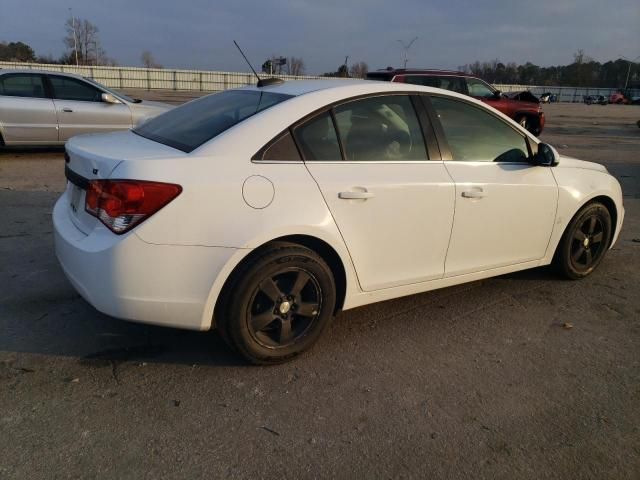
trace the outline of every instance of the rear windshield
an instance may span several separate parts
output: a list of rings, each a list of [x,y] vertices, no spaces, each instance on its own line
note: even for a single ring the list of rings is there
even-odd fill
[[[390,81],[393,78],[394,74],[386,73],[374,72],[370,72],[372,73],[367,73],[367,74],[366,78],[372,80],[386,81]]]
[[[257,113],[292,97],[288,95],[260,91],[238,90],[231,90],[207,96],[171,110],[148,121],[133,130],[137,134],[149,139],[189,153],[198,147],[236,124]]]

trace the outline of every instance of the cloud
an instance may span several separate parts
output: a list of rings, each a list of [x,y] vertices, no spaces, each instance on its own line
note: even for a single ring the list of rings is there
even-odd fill
[[[69,13],[67,6],[71,6],[76,16],[88,19],[99,26],[102,44],[108,54],[123,64],[138,65],[142,50],[150,50],[161,64],[172,67],[246,71],[247,67],[232,45],[235,38],[258,67],[271,54],[303,57],[309,73],[319,73],[336,69],[348,54],[351,61],[365,60],[372,69],[400,64],[402,51],[398,41],[419,37],[409,52],[410,65],[449,68],[478,60],[529,61],[541,65],[569,63],[575,50],[582,49],[593,58],[603,61],[622,55],[634,57],[640,41],[640,7],[636,0],[621,0],[604,5],[598,0],[569,1],[565,0],[526,2],[499,0],[488,2],[457,0],[436,3],[413,0],[358,0],[348,1],[275,0],[268,2],[253,0],[238,0],[233,2],[152,0],[125,1],[69,0],[62,6],[48,0],[3,0],[3,13],[0,17],[0,40],[21,40],[33,46],[37,53],[59,55],[62,51],[63,24]]]

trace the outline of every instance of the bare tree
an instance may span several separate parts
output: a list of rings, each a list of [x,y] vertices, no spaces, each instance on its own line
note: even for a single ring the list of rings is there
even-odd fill
[[[365,78],[368,72],[368,66],[366,62],[361,61],[355,63],[351,65],[350,70],[350,76],[354,78]]]
[[[143,64],[146,68],[163,68],[163,66],[157,62],[150,51],[146,50],[142,52],[141,56],[141,60]]]
[[[305,71],[305,67],[304,60],[299,57],[290,57],[287,62],[287,70],[289,75],[296,75],[294,76],[304,75]]]
[[[113,61],[106,58],[105,51],[100,47],[99,28],[86,19],[70,18],[65,22],[65,27],[67,34],[64,38],[64,43],[70,51],[66,54],[67,58],[75,60],[77,54],[78,63],[82,65],[94,65]]]

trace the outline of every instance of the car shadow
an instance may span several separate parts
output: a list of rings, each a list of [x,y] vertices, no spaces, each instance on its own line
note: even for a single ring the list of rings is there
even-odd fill
[[[0,309],[0,327],[4,324],[5,334],[0,337],[0,351],[69,357],[77,358],[80,365],[88,367],[101,367],[135,363],[156,363],[195,366],[238,367],[250,365],[224,343],[217,330],[203,332],[140,324],[112,318],[97,311],[80,297],[66,280],[56,264],[45,265],[52,279],[46,292],[23,293],[17,305]],[[374,321],[379,329],[387,330],[390,336],[398,324],[391,318],[409,312],[418,312],[427,319],[447,313],[447,308],[451,307],[451,316],[458,307],[476,309],[474,297],[467,292],[473,291],[487,297],[496,297],[506,290],[528,290],[518,285],[522,282],[537,282],[562,281],[548,268],[536,268],[477,282],[469,283],[378,303],[340,313],[330,330],[331,343],[329,355],[345,349],[361,335],[357,333],[361,328],[366,336],[368,324]],[[328,348],[325,343],[320,349]],[[389,322],[379,320],[389,318]]]

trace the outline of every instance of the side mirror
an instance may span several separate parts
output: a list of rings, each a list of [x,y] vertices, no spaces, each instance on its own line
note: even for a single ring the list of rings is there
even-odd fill
[[[494,93],[494,97],[498,99],[501,98],[502,94],[503,93],[499,90],[495,90]]]
[[[541,142],[538,146],[538,150],[533,160],[535,165],[551,167],[557,165],[559,160],[559,155],[557,151],[551,146]]]
[[[109,93],[102,93],[101,96],[101,100],[106,103],[113,104],[118,104],[122,102],[119,100],[113,95]]]

